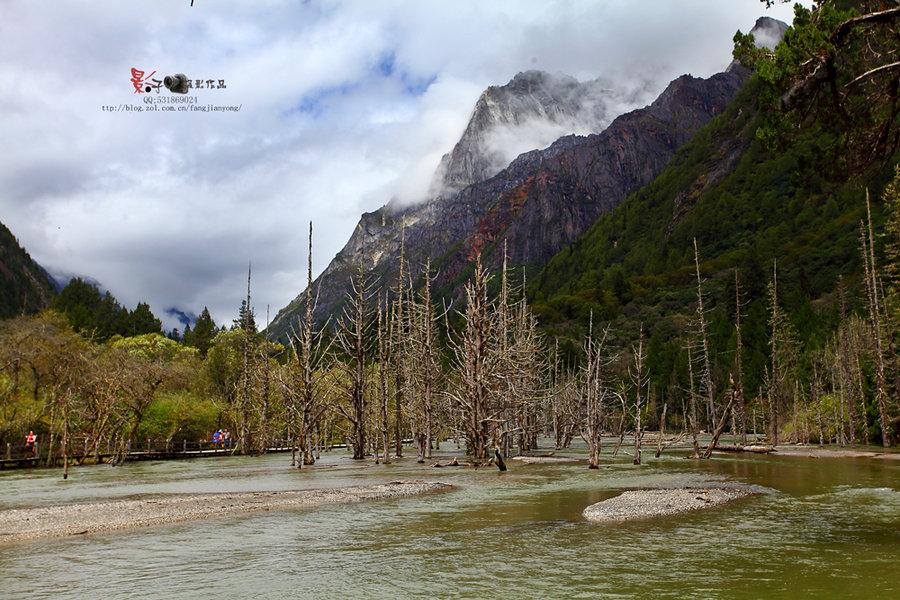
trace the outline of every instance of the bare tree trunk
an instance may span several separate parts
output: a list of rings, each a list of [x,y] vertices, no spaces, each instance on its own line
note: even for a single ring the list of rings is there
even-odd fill
[[[690,416],[690,424],[692,439],[692,445],[693,449],[692,458],[696,459],[700,458],[700,451],[698,439],[698,431],[697,398],[693,366],[693,360],[690,343],[687,347],[688,358],[689,382]]]
[[[702,290],[702,281],[699,266],[699,253],[696,238],[693,239],[695,259],[695,265],[697,284],[698,307],[697,312],[702,348],[703,371],[701,374],[701,387],[704,391],[706,395],[707,405],[707,421],[711,431],[715,425],[716,416],[714,404],[714,390],[712,382],[712,378],[709,355],[709,348],[707,334],[707,328]]]
[[[366,424],[367,419],[366,400],[366,371],[369,355],[370,342],[368,338],[370,325],[367,309],[369,289],[361,270],[351,283],[351,289],[349,293],[349,304],[345,309],[340,325],[338,340],[345,357],[344,369],[349,381],[346,391],[349,409],[339,405],[339,409],[351,424],[351,437],[353,448],[353,459],[364,459],[367,447]]]
[[[737,397],[736,385],[734,379],[730,375],[730,381],[732,388],[728,404],[723,411],[720,420],[713,433],[712,438],[703,455],[703,459],[709,459],[716,447],[719,439],[725,427],[727,421],[727,417],[730,409]]]
[[[663,441],[665,434],[666,416],[667,408],[667,404],[664,403],[662,413],[660,419],[659,436],[657,442],[657,448],[655,456],[656,458],[660,458],[663,448]]]
[[[773,278],[770,287],[771,333],[770,341],[771,361],[771,368],[767,388],[767,394],[769,402],[770,418],[771,444],[778,446],[779,422],[779,383],[781,376],[779,356],[781,348],[779,343],[780,339],[781,317],[778,302],[777,273],[777,260],[773,264]]]
[[[732,431],[732,436],[739,432],[741,445],[746,445],[747,441],[746,430],[746,408],[743,391],[743,375],[742,362],[743,348],[741,322],[741,308],[742,308],[739,277],[737,269],[735,269],[735,322],[736,344],[734,377],[735,379],[733,388],[737,394],[734,400],[734,410],[736,417],[738,432]]]
[[[61,408],[63,424],[62,441],[61,447],[63,462],[63,478],[65,481],[68,477],[69,463],[69,443],[69,417],[68,400],[67,396],[64,400]],[[64,393],[68,394],[68,391]]]
[[[868,256],[864,257],[867,264],[866,270],[868,274],[867,285],[869,289],[869,314],[875,345],[876,381],[876,401],[878,405],[880,429],[881,429],[883,447],[891,447],[890,423],[887,413],[886,401],[887,397],[882,334],[882,318],[880,304],[877,268],[874,251],[874,237],[868,188],[866,194],[868,241]],[[865,239],[862,246],[865,253]]]
[[[392,333],[389,329],[387,337],[384,330],[385,326],[382,305],[379,300],[377,317],[379,361],[378,371],[379,375],[379,390],[380,418],[383,460],[384,464],[390,464],[388,404],[389,400],[388,367],[391,361],[389,341]],[[388,301],[387,294],[385,296],[385,305]],[[378,461],[376,453],[376,463]]]
[[[633,465],[641,465],[641,442],[643,433],[641,420],[642,412],[642,389],[644,385],[644,363],[645,359],[643,349],[643,341],[644,337],[643,326],[641,323],[638,345],[634,360],[634,367],[633,382],[635,386],[635,413],[634,450]]]
[[[396,321],[397,325],[396,338],[398,344],[393,351],[395,363],[395,453],[398,458],[402,457],[403,450],[402,443],[402,414],[405,388],[404,369],[405,354],[401,349],[405,344],[405,333],[403,309],[404,301],[404,293],[406,286],[404,269],[405,265],[405,224],[401,229],[401,238],[397,295],[397,306]]]

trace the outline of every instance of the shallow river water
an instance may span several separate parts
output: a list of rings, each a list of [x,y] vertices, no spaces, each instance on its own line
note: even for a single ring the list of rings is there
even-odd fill
[[[409,457],[388,466],[354,462],[336,450],[310,469],[290,469],[288,455],[204,459],[76,468],[67,482],[54,470],[0,473],[0,509],[176,493],[299,489],[367,484],[398,479],[429,479],[453,483],[452,491],[404,499],[260,513],[76,538],[46,540],[0,547],[0,598],[383,598],[387,597],[554,598],[900,598],[900,461],[863,458],[813,458],[762,456],[722,456],[710,461],[686,461],[677,453],[657,459],[647,452],[644,466],[632,466],[628,456],[604,457],[607,466],[592,472],[583,464],[510,465],[510,471],[429,468]],[[719,480],[750,483],[766,488],[768,492],[703,512],[625,524],[601,525],[585,522],[580,513],[586,506],[631,488],[698,484]]]

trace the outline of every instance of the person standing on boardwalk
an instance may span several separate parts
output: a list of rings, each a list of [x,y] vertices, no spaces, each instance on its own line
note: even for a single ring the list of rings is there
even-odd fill
[[[30,430],[26,437],[25,444],[26,455],[27,454],[33,457],[35,456],[36,440],[36,436],[33,431]]]

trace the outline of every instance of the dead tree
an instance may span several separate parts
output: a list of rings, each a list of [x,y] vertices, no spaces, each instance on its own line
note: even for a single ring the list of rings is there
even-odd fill
[[[522,285],[512,292],[520,296],[517,301],[510,301],[509,295],[500,301],[508,303],[508,309],[499,308],[498,313],[507,315],[508,325],[503,328],[509,336],[507,342],[500,345],[501,387],[506,393],[503,406],[504,416],[502,427],[508,441],[515,432],[519,455],[529,455],[537,445],[537,426],[536,417],[537,407],[546,394],[546,380],[548,375],[543,338],[539,332],[536,318],[530,311],[525,293],[524,274]],[[505,451],[508,455],[508,443]]]
[[[460,411],[465,432],[468,453],[478,460],[488,460],[488,449],[491,437],[491,425],[498,416],[491,413],[490,400],[495,391],[492,387],[492,381],[495,370],[497,354],[491,350],[496,341],[496,332],[491,319],[491,308],[487,295],[488,276],[482,265],[480,255],[476,255],[474,277],[466,284],[466,307],[464,312],[460,313],[464,320],[461,339],[452,341],[458,388],[447,392]]]
[[[435,430],[435,398],[441,371],[435,334],[437,317],[435,314],[431,292],[432,279],[430,257],[426,262],[421,290],[418,301],[410,303],[411,338],[416,349],[409,357],[411,383],[418,401],[415,411],[421,419],[422,442],[420,446],[421,460],[430,459]]]
[[[867,188],[866,193],[867,220],[865,227],[866,231],[862,234],[862,247],[865,269],[869,318],[873,336],[876,373],[876,400],[879,412],[879,421],[882,437],[883,447],[891,447],[890,428],[890,421],[887,414],[887,398],[883,343],[882,312],[881,308],[879,279],[874,251],[874,233],[872,223],[869,193]]]
[[[642,414],[642,391],[644,386],[647,382],[647,376],[645,372],[645,357],[643,345],[644,339],[643,323],[640,328],[638,345],[634,351],[634,359],[633,370],[631,374],[632,381],[635,391],[634,418],[634,451],[633,464],[637,465],[641,465],[641,443],[643,434],[641,418]]]
[[[848,420],[848,440],[851,445],[856,445],[856,404],[854,400],[854,387],[852,383],[852,373],[850,355],[851,346],[849,342],[849,324],[847,314],[845,291],[842,277],[840,275],[838,285],[840,323],[833,342],[836,365],[835,369],[838,374],[838,378],[842,411],[846,413]]]
[[[662,452],[663,448],[663,442],[665,434],[665,426],[666,420],[667,404],[664,403],[663,409],[660,417],[660,421],[659,433],[657,441],[657,450],[655,456],[657,458],[659,458]]]
[[[735,420],[738,432],[732,431],[732,437],[739,432],[741,445],[746,445],[747,441],[746,434],[746,409],[743,392],[743,363],[742,359],[743,347],[741,324],[741,316],[742,304],[738,271],[736,268],[734,272],[735,280],[735,343],[734,380],[732,388],[736,395],[733,402],[733,411],[738,416]]]
[[[734,378],[730,375],[731,391],[729,399],[713,432],[711,440],[703,454],[702,458],[706,459],[710,458],[718,443],[720,437],[725,428],[730,410],[737,398],[739,394]]]
[[[367,400],[367,371],[372,345],[370,338],[371,320],[368,310],[368,304],[370,297],[370,286],[361,270],[351,282],[351,288],[348,293],[347,302],[338,328],[337,339],[342,355],[341,365],[344,373],[344,391],[347,405],[339,404],[338,409],[350,424],[354,459],[364,459],[366,450]]]
[[[389,370],[392,359],[390,352],[391,348],[390,340],[392,333],[390,327],[394,321],[385,318],[384,313],[388,303],[387,293],[385,294],[384,303],[379,299],[377,317],[378,374],[379,407],[380,411],[379,419],[381,434],[383,464],[390,464],[390,447],[388,405],[389,403]],[[379,459],[376,451],[376,464]]]
[[[583,405],[584,421],[582,427],[582,436],[588,447],[590,469],[598,469],[603,425],[605,419],[604,406],[611,392],[606,377],[606,371],[611,361],[606,355],[606,346],[609,336],[609,327],[605,328],[599,338],[594,338],[593,327],[593,312],[590,313],[588,335],[584,344],[586,358],[581,375],[581,394]]]
[[[780,309],[778,293],[777,261],[773,261],[773,277],[768,287],[770,318],[770,367],[767,384],[767,394],[769,399],[770,441],[772,445],[777,446],[779,439],[779,423],[783,392],[783,388],[793,359],[791,355],[793,351],[793,338],[786,317]]]
[[[393,361],[392,365],[395,372],[395,453],[398,458],[402,458],[402,431],[404,396],[406,384],[405,377],[407,352],[406,354],[408,328],[404,319],[404,293],[406,289],[405,272],[405,223],[401,228],[401,234],[398,282],[396,292],[395,309],[392,313],[394,322],[393,328],[394,334],[393,342],[394,346],[391,352]]]
[[[694,247],[698,305],[697,310],[697,323],[700,337],[702,353],[701,355],[703,368],[701,374],[701,386],[707,401],[707,422],[711,431],[714,426],[716,417],[714,402],[714,392],[710,362],[706,318],[703,299],[702,284],[699,263],[699,252],[696,237],[693,241]]]
[[[327,407],[323,399],[322,382],[330,367],[331,343],[326,341],[323,328],[316,329],[314,317],[318,296],[313,294],[312,257],[313,225],[310,221],[309,230],[307,266],[307,284],[304,301],[304,314],[289,338],[291,353],[287,371],[278,377],[287,400],[288,420],[296,438],[293,447],[299,450],[300,460],[296,460],[296,451],[292,451],[292,466],[313,465],[316,459],[314,451],[314,434]]]
[[[263,366],[262,375],[261,398],[259,420],[259,435],[257,441],[258,448],[257,449],[258,453],[264,454],[268,451],[269,445],[269,435],[268,431],[270,414],[271,374],[271,369],[268,343],[264,341],[259,347],[259,356]],[[269,327],[270,308],[268,304],[266,306],[266,327]]]
[[[698,439],[699,427],[697,404],[697,397],[694,372],[692,346],[688,342],[687,349],[687,360],[689,379],[689,417],[692,440],[692,458],[696,459],[700,458],[700,451]]]

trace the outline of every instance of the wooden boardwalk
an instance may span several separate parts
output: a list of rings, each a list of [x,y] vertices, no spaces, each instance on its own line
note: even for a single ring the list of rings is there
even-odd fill
[[[126,462],[139,461],[170,460],[219,457],[230,456],[234,455],[234,448],[210,448],[208,449],[184,450],[136,450],[129,452],[126,458]],[[0,470],[5,470],[42,467],[46,465],[46,456],[38,458],[32,457],[0,458]],[[266,453],[284,453],[293,451],[291,447],[277,446],[266,449]],[[100,463],[107,462],[112,455],[107,453],[96,455]],[[84,457],[80,456],[69,456],[70,464],[77,464]],[[56,457],[55,465],[61,464],[61,457]],[[87,457],[93,465],[94,454]]]

